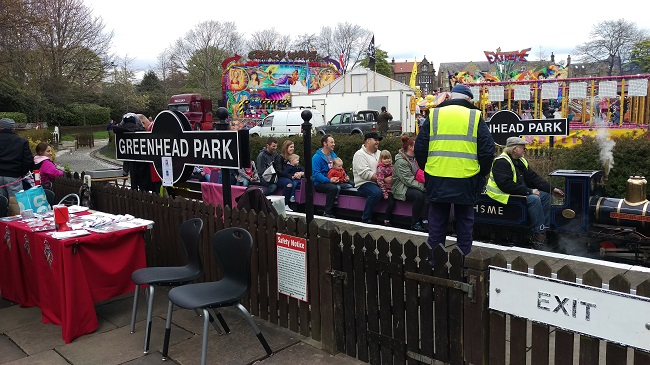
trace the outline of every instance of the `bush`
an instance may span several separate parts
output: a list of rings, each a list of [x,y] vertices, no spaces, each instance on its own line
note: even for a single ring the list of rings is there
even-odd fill
[[[348,172],[352,166],[352,161],[354,153],[360,148],[363,143],[363,138],[359,135],[340,135],[333,135],[336,145],[334,151],[343,161],[344,166]],[[311,154],[305,155],[304,150],[303,137],[278,137],[278,153],[281,153],[282,146],[285,140],[290,140],[294,142],[295,152],[301,157],[300,164],[304,167],[307,156],[310,160],[313,155],[321,146],[321,135],[312,135]],[[397,152],[401,147],[400,135],[393,137],[385,137],[380,143],[380,150],[386,149],[390,151],[394,158]],[[250,137],[250,143],[251,159],[256,160],[257,156],[266,145],[267,137]]]
[[[72,115],[72,125],[76,125],[80,126],[87,125],[101,125],[107,123],[110,119],[110,108],[102,107],[96,104],[88,104],[74,103],[76,104],[71,104],[69,109]]]
[[[18,112],[0,112],[0,118],[7,118],[12,119],[18,124],[22,124],[27,123],[27,118],[26,114]]]
[[[31,129],[27,130],[16,130],[17,133],[30,141],[30,146],[32,147],[33,147],[39,142],[44,141],[50,144],[54,143],[53,142],[53,137],[52,132],[46,129]],[[34,142],[34,146],[31,146],[31,142]],[[32,148],[32,152],[35,150]]]

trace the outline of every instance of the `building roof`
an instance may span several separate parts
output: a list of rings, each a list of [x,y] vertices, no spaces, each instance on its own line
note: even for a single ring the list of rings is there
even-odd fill
[[[402,73],[408,73],[412,72],[414,62],[395,62],[394,67],[393,65],[393,70],[395,74]]]
[[[327,85],[319,89],[312,92],[311,95],[336,94],[342,94],[352,92],[366,92],[389,91],[413,91],[413,89],[407,85],[373,71],[362,66],[358,66],[339,77]]]

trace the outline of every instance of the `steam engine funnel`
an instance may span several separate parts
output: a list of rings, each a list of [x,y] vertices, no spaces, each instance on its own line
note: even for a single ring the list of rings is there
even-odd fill
[[[646,188],[647,182],[644,176],[631,176],[627,181],[626,193],[625,202],[629,205],[634,206],[643,204],[647,202],[646,195]]]

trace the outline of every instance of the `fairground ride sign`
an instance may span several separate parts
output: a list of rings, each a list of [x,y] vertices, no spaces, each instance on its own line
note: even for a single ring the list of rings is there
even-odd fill
[[[163,178],[164,172],[170,169],[163,167],[163,158],[167,161],[171,160],[173,175],[173,183],[185,181],[191,174],[194,166],[207,166],[234,169],[242,168],[242,161],[250,162],[249,134],[247,130],[193,131],[185,115],[176,111],[165,110],[156,116],[153,127],[151,132],[136,132],[116,134],[116,154],[117,160],[124,161],[151,162],[159,176]]]
[[[490,65],[496,62],[504,62],[508,61],[519,62],[527,62],[528,52],[530,52],[531,48],[524,49],[520,51],[501,52],[501,48],[497,48],[496,52],[488,51],[483,51]]]

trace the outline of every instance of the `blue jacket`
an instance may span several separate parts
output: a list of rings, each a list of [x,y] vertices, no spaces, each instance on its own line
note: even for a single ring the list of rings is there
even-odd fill
[[[485,121],[481,116],[478,126],[477,145],[477,155],[480,167],[480,172],[471,178],[463,179],[430,176],[425,173],[425,183],[428,201],[473,205],[484,188],[486,183],[486,178],[490,171],[495,149],[493,138]],[[415,156],[419,166],[425,166],[428,154],[429,144],[429,134],[430,124],[428,119],[421,127],[415,142]],[[472,109],[479,109],[468,101],[460,99],[452,99],[444,102],[439,105],[440,108],[451,105],[460,105]]]
[[[304,168],[302,166],[298,165],[294,166],[287,162],[285,165],[284,170],[284,175],[290,179],[297,172],[304,172]]]
[[[315,186],[321,183],[329,183],[328,173],[330,169],[327,159],[322,151],[322,148],[316,151],[312,158],[312,179]],[[333,150],[330,155],[332,160],[338,157]]]

